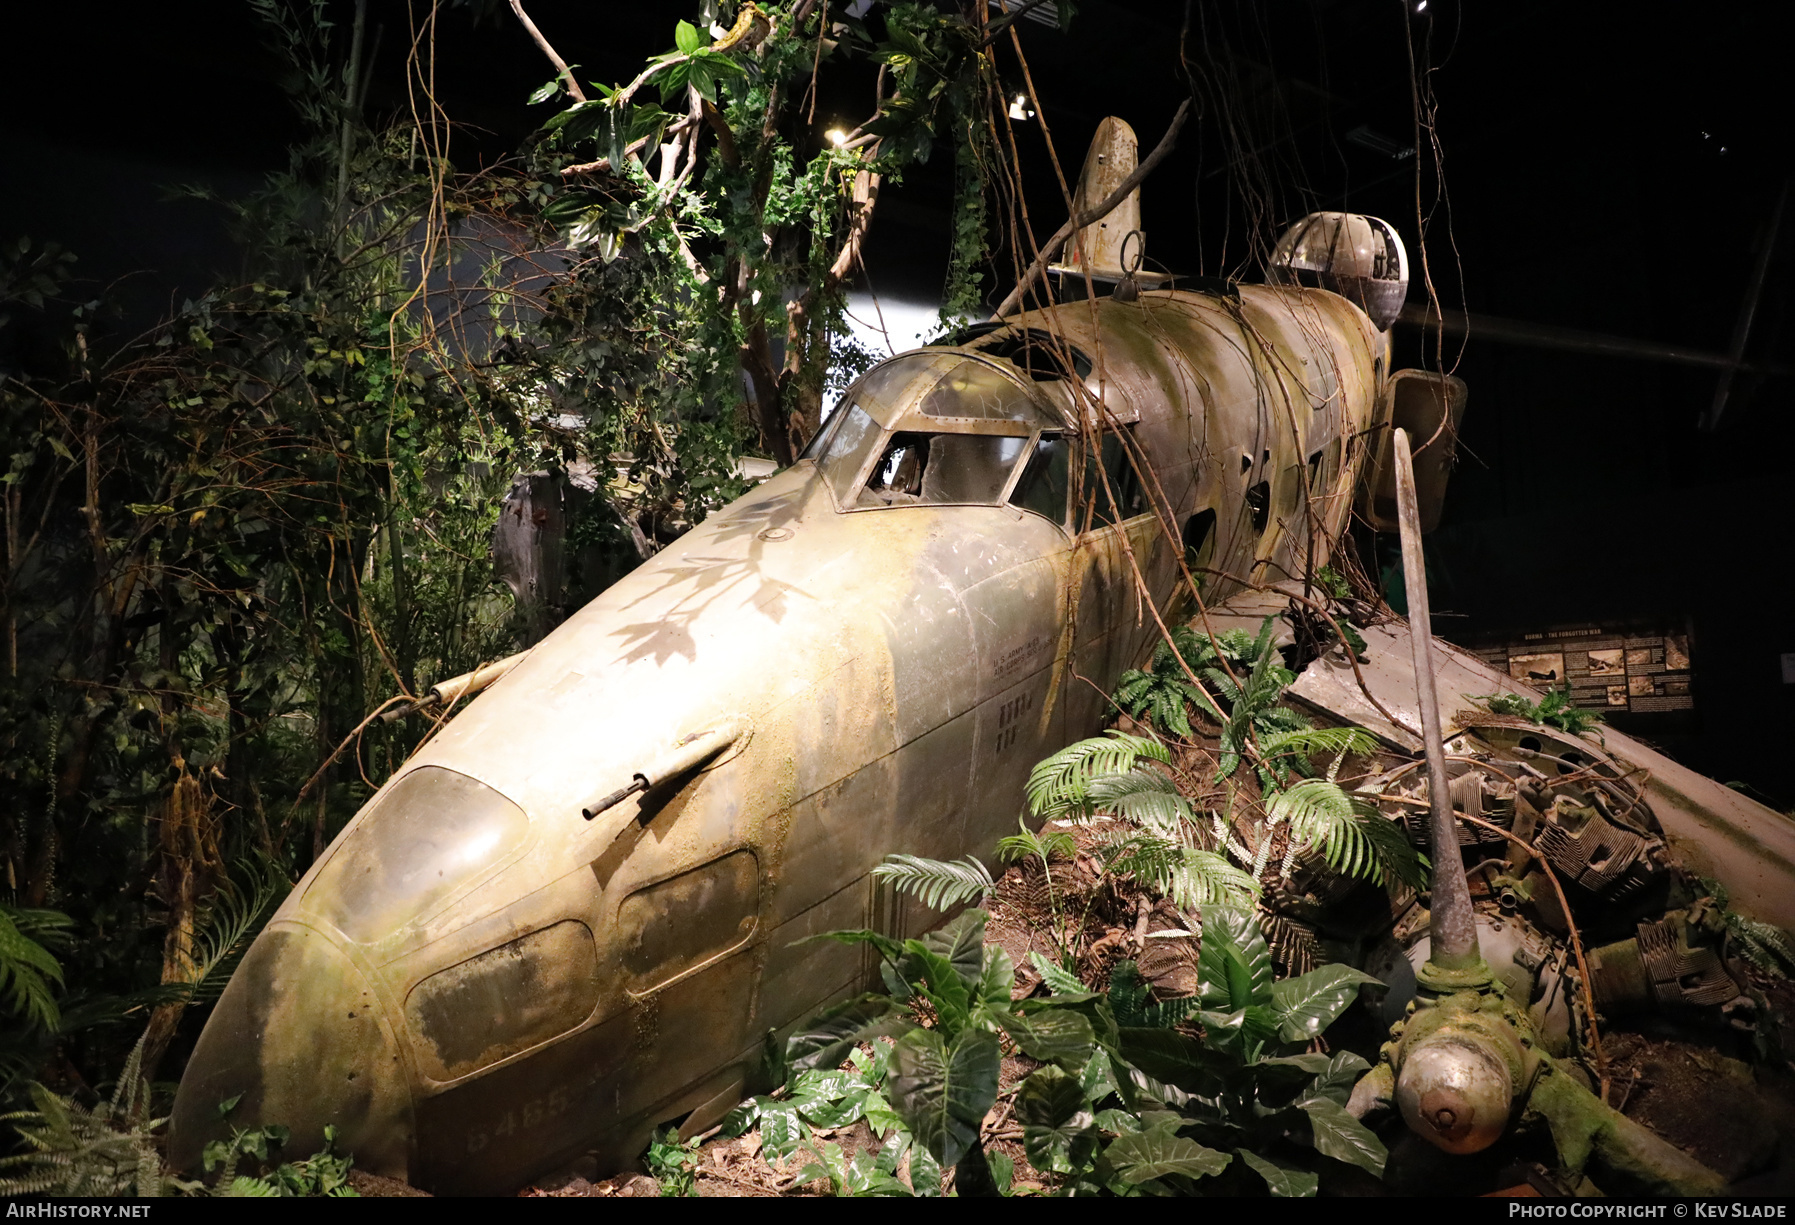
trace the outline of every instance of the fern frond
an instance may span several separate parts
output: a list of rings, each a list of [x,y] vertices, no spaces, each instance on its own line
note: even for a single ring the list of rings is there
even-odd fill
[[[61,986],[63,979],[61,966],[46,948],[20,929],[17,910],[0,904],[0,996],[5,998],[10,1012],[30,1026],[53,1032],[59,1025],[60,1015],[51,985]],[[25,921],[29,927],[32,921],[28,916]]]
[[[19,932],[40,945],[53,955],[70,951],[74,946],[74,921],[69,915],[52,909],[8,906],[0,903],[0,910],[4,910]]]
[[[1136,831],[1112,836],[1103,840],[1102,857],[1109,872],[1136,877],[1160,893],[1164,893],[1183,859],[1184,845],[1150,831]]]
[[[1179,793],[1172,779],[1159,771],[1139,766],[1127,773],[1102,776],[1091,781],[1085,798],[1091,812],[1115,814],[1134,825],[1151,828],[1167,836],[1176,836],[1182,822],[1195,818],[1189,801]]]
[[[988,894],[996,884],[983,864],[971,855],[957,861],[941,861],[903,854],[889,854],[871,873],[876,879],[893,884],[899,890],[917,895],[929,909],[942,910]]]
[[[1290,822],[1292,839],[1319,851],[1330,868],[1346,876],[1388,884],[1398,880],[1421,888],[1425,884],[1419,861],[1407,839],[1392,824],[1365,801],[1329,780],[1308,778],[1277,794],[1268,807],[1268,820]]]
[[[1253,905],[1261,893],[1257,880],[1232,864],[1224,854],[1186,847],[1181,862],[1173,876],[1166,892],[1180,909],[1189,911],[1216,904],[1239,907]]]
[[[1169,754],[1165,747],[1156,741],[1110,729],[1105,736],[1077,741],[1033,766],[1024,789],[1030,816],[1053,817],[1067,813],[1084,811],[1088,790],[1092,780],[1101,776],[1128,773],[1141,758],[1168,762]]]
[[[1028,956],[1031,963],[1041,975],[1052,993],[1057,994],[1082,994],[1088,990],[1085,984],[1069,971],[1051,961],[1039,951],[1031,951]]]
[[[169,1184],[161,1170],[159,1153],[152,1133],[167,1120],[147,1118],[147,1089],[140,1078],[144,1039],[139,1038],[111,1099],[90,1111],[36,1083],[29,1088],[34,1108],[5,1116],[31,1151],[0,1159],[0,1171],[21,1171],[17,1176],[0,1176],[0,1195],[47,1193],[65,1196],[111,1197],[162,1193]]]
[[[1023,819],[1019,818],[1019,833],[999,840],[996,850],[998,858],[1005,862],[1015,862],[1033,855],[1047,862],[1057,858],[1066,858],[1076,854],[1076,841],[1068,831],[1043,829],[1038,833],[1030,830]]]
[[[1224,855],[1194,847],[1185,841],[1166,837],[1146,828],[1107,840],[1105,851],[1106,868],[1111,872],[1133,876],[1153,892],[1169,897],[1182,910],[1194,910],[1209,904],[1252,905],[1260,893],[1255,877],[1234,866]]]
[[[226,879],[194,936],[194,972],[188,983],[193,1001],[211,1000],[221,994],[231,974],[270,911],[290,886],[272,865],[251,860],[244,863],[244,883]]]
[[[1368,755],[1377,752],[1378,742],[1370,733],[1359,727],[1335,728],[1294,728],[1276,731],[1260,739],[1261,752],[1267,761],[1293,756],[1330,755],[1340,758],[1356,755]]]

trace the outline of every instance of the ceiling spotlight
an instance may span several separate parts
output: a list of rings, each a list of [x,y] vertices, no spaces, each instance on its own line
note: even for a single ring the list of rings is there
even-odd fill
[[[842,128],[836,127],[828,130],[825,134],[826,139],[836,148],[841,148],[847,143],[848,135]]]

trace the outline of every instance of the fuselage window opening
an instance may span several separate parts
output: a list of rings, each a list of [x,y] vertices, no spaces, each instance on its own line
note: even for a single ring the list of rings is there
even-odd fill
[[[1184,525],[1182,538],[1187,564],[1194,569],[1206,566],[1212,558],[1217,518],[1214,508],[1206,508],[1189,517]]]
[[[972,346],[980,352],[1008,361],[1022,370],[1036,382],[1055,380],[1080,381],[1087,379],[1093,368],[1090,358],[1080,349],[1041,329],[1023,329],[1004,333]]]
[[[1250,511],[1253,530],[1257,533],[1263,533],[1269,523],[1271,494],[1269,481],[1261,480],[1246,491],[1245,500]]]
[[[1309,457],[1309,490],[1311,497],[1329,494],[1341,470],[1340,459],[1343,445],[1338,437],[1316,451]]]
[[[1034,441],[1043,431],[1057,436],[1061,420],[1014,371],[991,361],[952,354],[923,352],[903,356],[873,369],[843,397],[840,409],[806,451],[842,512],[919,505],[1000,505],[1012,482],[1037,451]],[[1050,506],[1054,496],[1050,488],[1040,494]]]
[[[845,412],[837,412],[831,426],[818,434],[822,444],[817,448],[816,463],[840,504],[849,502],[854,491],[853,487],[868,457],[883,438],[883,430],[862,407],[856,403]]]

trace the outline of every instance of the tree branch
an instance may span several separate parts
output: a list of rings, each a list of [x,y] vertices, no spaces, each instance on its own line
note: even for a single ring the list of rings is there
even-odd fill
[[[883,176],[868,170],[861,170],[856,174],[852,189],[852,208],[847,235],[839,252],[828,273],[828,286],[831,290],[846,280],[859,260],[864,240],[870,227]]]
[[[546,39],[525,11],[520,0],[510,0],[510,7],[524,27],[557,70],[557,75],[563,79],[570,95],[579,103],[587,100],[567,64]]]
[[[1049,263],[1056,257],[1073,234],[1107,215],[1119,205],[1171,151],[1190,110],[1191,102],[1187,97],[1181,104],[1165,134],[1157,146],[1113,192],[1096,206],[1068,220],[1041,249],[1039,254],[1019,280],[1017,285],[994,312],[993,319],[999,319],[1018,305],[1026,293],[1045,271]]]

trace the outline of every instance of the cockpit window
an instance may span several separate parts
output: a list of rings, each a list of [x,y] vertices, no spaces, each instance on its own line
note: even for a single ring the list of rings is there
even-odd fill
[[[1012,373],[985,360],[959,354],[927,351],[905,355],[872,370],[843,397],[842,404],[807,450],[843,511],[906,505],[997,505],[1027,457],[1037,431],[1062,429],[1065,423]]]
[[[906,431],[893,434],[869,475],[854,504],[861,507],[927,504],[997,504],[1027,446],[1029,437],[977,434],[928,434]]]
[[[857,402],[844,410],[839,410],[827,429],[827,438],[823,440],[817,459],[818,464],[836,497],[838,505],[845,505],[851,499],[856,481],[869,455],[882,439],[884,431]]]
[[[1041,410],[1021,387],[992,367],[981,362],[963,361],[945,374],[919,402],[917,410],[928,417],[1035,422],[1043,416]]]
[[[352,941],[374,943],[447,900],[458,887],[496,867],[526,837],[529,821],[523,810],[496,790],[466,775],[435,766],[424,766],[403,776],[362,817],[308,888],[307,903]]]
[[[1069,488],[1069,442],[1065,435],[1043,435],[1037,442],[1025,470],[1010,497],[1011,504],[1040,515],[1056,525],[1065,525]]]
[[[1089,500],[1090,526],[1094,528],[1108,526],[1140,515],[1148,509],[1147,500],[1129,448],[1116,432],[1106,432],[1102,437],[1100,461],[1098,454],[1087,449],[1082,495]],[[1076,516],[1081,528],[1085,522],[1084,513],[1081,509]]]

